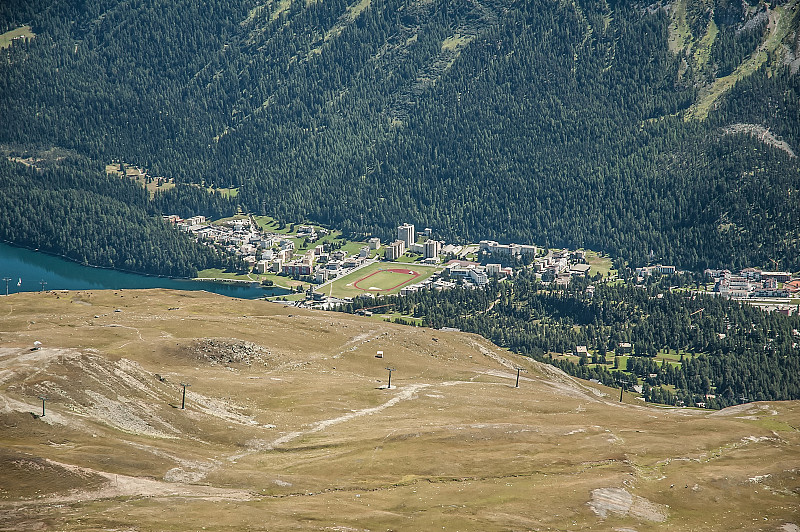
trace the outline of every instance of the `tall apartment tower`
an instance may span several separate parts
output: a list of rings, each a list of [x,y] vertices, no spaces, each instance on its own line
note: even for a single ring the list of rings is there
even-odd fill
[[[405,247],[410,248],[412,244],[416,243],[415,228],[413,224],[406,223],[398,227],[398,240],[401,240],[405,242]]]
[[[424,258],[437,258],[441,250],[441,242],[436,240],[429,239],[425,242],[424,247]]]
[[[405,242],[401,240],[396,240],[396,241],[386,246],[384,254],[387,261],[394,261],[400,258],[405,252]]]

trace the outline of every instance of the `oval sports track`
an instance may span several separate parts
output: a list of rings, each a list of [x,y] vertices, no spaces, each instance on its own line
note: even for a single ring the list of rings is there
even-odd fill
[[[390,291],[394,290],[418,278],[421,274],[413,270],[400,268],[392,268],[388,269],[381,269],[373,272],[359,279],[353,283],[353,287],[363,291],[379,292]],[[368,285],[366,280],[370,280]]]

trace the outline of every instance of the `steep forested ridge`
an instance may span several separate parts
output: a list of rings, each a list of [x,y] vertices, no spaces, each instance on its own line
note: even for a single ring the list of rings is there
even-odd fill
[[[197,243],[187,235],[179,233],[156,214],[146,192],[128,179],[110,175],[81,159],[68,158],[45,168],[31,168],[0,159],[0,240],[60,255],[83,264],[175,277],[195,277],[199,268],[222,267],[236,267],[235,261],[209,247]]]
[[[781,269],[800,269],[798,235],[800,166],[791,151],[800,152],[798,77],[783,59],[798,52],[796,1],[688,0],[651,4],[593,0],[440,0],[302,1],[210,0],[206,2],[41,0],[34,11],[25,3],[10,3],[0,13],[0,27],[30,23],[36,36],[3,50],[0,66],[0,142],[23,149],[54,146],[70,148],[99,161],[123,160],[185,183],[240,187],[239,200],[247,209],[289,220],[311,219],[355,232],[389,236],[404,219],[456,241],[488,238],[601,249],[640,265],[652,251],[657,259],[689,268],[777,264]],[[714,81],[737,71],[756,52],[768,56],[721,97],[708,104]],[[767,129],[789,147],[788,151],[742,129],[726,130],[735,123]],[[688,119],[699,105],[710,106],[708,118]]]

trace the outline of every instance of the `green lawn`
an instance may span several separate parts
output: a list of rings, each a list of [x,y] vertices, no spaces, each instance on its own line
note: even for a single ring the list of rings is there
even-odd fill
[[[367,245],[367,242],[349,241],[340,249],[351,255],[354,254],[358,254],[361,248]]]
[[[295,250],[298,252],[313,248],[321,244],[330,243],[343,237],[341,231],[332,230],[327,235],[320,237],[316,242],[309,242],[307,247],[301,247],[305,237],[300,238],[293,236],[288,236],[296,233],[297,228],[301,225],[309,225],[313,226],[319,230],[321,226],[311,223],[302,223],[288,224],[284,227],[280,229],[280,223],[275,219],[269,216],[253,216],[256,222],[261,230],[272,233],[287,235],[287,238],[295,243]],[[351,255],[358,253],[361,247],[367,245],[367,242],[351,241],[346,241],[341,249]],[[291,231],[294,227],[295,231]]]
[[[627,364],[631,356],[623,355],[618,355],[619,368],[614,368],[614,364],[615,356],[613,352],[609,352],[606,356],[607,364],[593,364],[590,362],[589,366],[603,366],[610,370],[618,369],[623,371],[627,371]],[[659,366],[664,359],[669,365],[676,366],[680,366],[680,354],[676,354],[672,353],[668,354],[661,352],[653,359]],[[557,355],[556,358],[570,361],[577,364],[579,361],[579,357],[569,354]],[[689,353],[684,353],[684,359],[690,359]],[[589,353],[589,360],[591,361],[592,353]]]
[[[379,314],[373,314],[372,318],[377,320],[384,321],[393,322],[395,319],[400,318],[408,322],[412,322],[419,326],[422,326],[423,318],[417,318],[409,315],[405,315],[401,313],[397,312],[389,312],[391,313]]]
[[[260,229],[273,233],[286,234],[289,232],[290,225],[287,224],[284,228],[279,230],[279,222],[273,218],[268,216],[253,216],[256,222]]]
[[[600,272],[604,278],[608,278],[611,274],[612,270],[615,274],[616,272],[613,268],[611,258],[605,255],[601,256],[599,253],[592,251],[587,251],[586,256],[587,262],[591,265],[590,276]]]
[[[229,279],[236,280],[254,281],[258,280],[258,276],[254,274],[238,274],[240,273],[226,271],[219,268],[210,268],[208,269],[198,271],[197,278]]]
[[[276,287],[289,289],[302,283],[285,276],[281,276],[274,273],[259,274],[253,273],[245,274],[241,274],[234,272],[230,272],[217,268],[211,268],[198,271],[197,278],[210,279],[225,279],[251,281],[255,281],[260,282],[264,280],[271,280]]]
[[[0,34],[0,50],[11,46],[12,43],[15,38],[23,37],[32,38],[36,36],[32,31],[31,27],[26,25],[9,31],[2,34]]]
[[[227,222],[235,220],[246,220],[249,218],[248,215],[243,214],[239,214],[229,217],[227,217],[216,220],[212,222],[214,224],[221,225],[226,223]]]
[[[305,293],[293,293],[295,294],[290,294],[283,296],[278,296],[269,299],[275,301],[301,301],[305,300]]]
[[[415,278],[406,274],[381,271],[392,269],[404,269],[402,265],[383,262],[378,262],[367,266],[336,280],[330,285],[326,286],[320,290],[324,294],[342,298],[353,297],[368,292],[370,287],[374,287],[385,291],[371,291],[382,295],[397,294],[403,286],[421,282],[435,274],[441,268],[419,265],[411,265],[407,268],[421,274]],[[372,276],[360,282],[359,281],[372,274]],[[359,283],[358,288],[353,285]]]
[[[232,198],[237,197],[239,193],[239,188],[216,188],[218,189],[211,188],[206,189],[210,192],[219,192],[223,197]]]
[[[395,261],[401,263],[414,263],[423,259],[422,255],[412,254],[406,253]]]

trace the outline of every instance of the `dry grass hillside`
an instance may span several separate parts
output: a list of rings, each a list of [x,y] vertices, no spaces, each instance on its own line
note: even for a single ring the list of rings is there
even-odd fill
[[[23,293],[0,298],[0,530],[504,530],[726,530],[800,531],[800,403],[753,403],[719,412],[651,407],[628,395],[620,405],[617,391],[575,380],[551,368],[506,352],[473,335],[391,325],[348,315],[300,310],[262,301],[241,301],[208,294],[149,291]],[[519,388],[514,387],[517,365],[525,368]],[[180,383],[190,383],[182,411]],[[386,366],[395,368],[389,390]],[[44,418],[40,396],[46,397]]]

